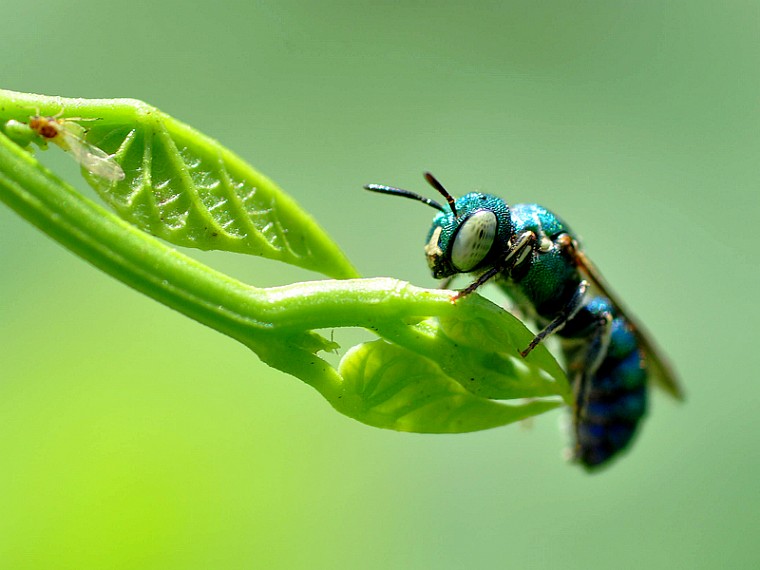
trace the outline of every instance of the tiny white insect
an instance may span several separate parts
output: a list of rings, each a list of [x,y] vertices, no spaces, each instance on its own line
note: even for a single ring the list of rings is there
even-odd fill
[[[81,166],[94,175],[110,181],[119,181],[125,179],[125,173],[119,164],[115,162],[112,156],[84,140],[84,128],[75,122],[54,117],[36,115],[31,117],[28,124],[31,129],[46,140],[54,143],[74,158]]]

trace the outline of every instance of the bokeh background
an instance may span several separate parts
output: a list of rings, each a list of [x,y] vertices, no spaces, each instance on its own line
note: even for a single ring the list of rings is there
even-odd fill
[[[281,185],[320,220],[365,276],[392,276],[431,286],[421,249],[433,211],[421,205],[361,192],[362,183],[381,182],[427,192],[420,173],[429,168],[456,194],[482,188],[515,202],[536,201],[560,213],[583,238],[588,252],[670,355],[689,393],[684,406],[655,394],[650,415],[633,450],[610,469],[592,477],[562,461],[561,412],[538,417],[532,425],[457,436],[403,434],[373,429],[338,415],[307,386],[264,365],[242,347],[102,275],[0,205],[0,569],[421,568],[751,568],[760,563],[760,442],[758,416],[760,385],[751,365],[757,352],[760,278],[756,225],[760,212],[760,8],[757,2],[662,1],[324,2],[76,2],[4,2],[0,82],[4,88],[66,96],[140,98],[217,138]],[[212,252],[195,256],[250,283],[265,286],[317,278],[315,274],[254,258]],[[87,193],[73,162],[53,150],[41,157]]]

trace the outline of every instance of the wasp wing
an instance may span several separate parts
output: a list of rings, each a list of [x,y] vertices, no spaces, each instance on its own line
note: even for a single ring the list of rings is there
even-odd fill
[[[573,247],[573,254],[580,270],[585,273],[595,287],[612,302],[629,323],[640,346],[647,356],[649,366],[653,373],[653,376],[661,388],[678,400],[684,400],[684,392],[678,380],[674,370],[643,326],[635,319],[608,285],[597,268],[579,248]]]

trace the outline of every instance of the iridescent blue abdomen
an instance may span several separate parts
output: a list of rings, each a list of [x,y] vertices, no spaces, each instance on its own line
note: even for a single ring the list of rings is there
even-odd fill
[[[576,320],[582,320],[609,311],[613,318],[610,329],[609,344],[596,370],[587,377],[586,393],[577,395],[578,400],[574,427],[576,441],[574,456],[585,466],[591,468],[601,465],[618,453],[626,449],[631,442],[638,426],[646,413],[647,403],[647,373],[645,356],[625,318],[603,297],[597,296],[590,299]],[[564,334],[560,333],[568,371],[578,377],[588,370],[588,343],[577,343],[584,335],[579,331],[573,333],[572,327]]]

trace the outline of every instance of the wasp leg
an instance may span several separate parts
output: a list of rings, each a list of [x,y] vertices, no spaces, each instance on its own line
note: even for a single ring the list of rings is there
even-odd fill
[[[470,294],[484,284],[489,280],[497,275],[501,272],[501,268],[498,266],[494,266],[486,272],[479,276],[477,280],[464,289],[457,292],[454,296],[452,300],[456,300]]]
[[[509,250],[507,255],[501,263],[497,263],[490,269],[479,276],[477,280],[464,289],[460,291],[454,296],[453,301],[470,294],[494,277],[503,272],[510,272],[516,267],[520,265],[527,260],[534,249],[537,241],[536,234],[532,231],[526,231],[519,235],[513,246]]]
[[[596,318],[595,327],[589,338],[588,347],[580,358],[569,365],[574,371],[573,387],[575,406],[573,414],[574,425],[577,432],[581,421],[584,418],[588,401],[591,380],[596,374],[601,364],[607,355],[612,331],[613,315],[608,308],[590,309]],[[578,433],[576,433],[576,443],[581,440]]]
[[[557,316],[542,330],[535,336],[526,349],[520,352],[521,356],[525,357],[545,338],[553,333],[558,331],[567,324],[567,322],[575,316],[584,305],[585,295],[589,285],[587,281],[583,280],[578,286],[569,302]]]

